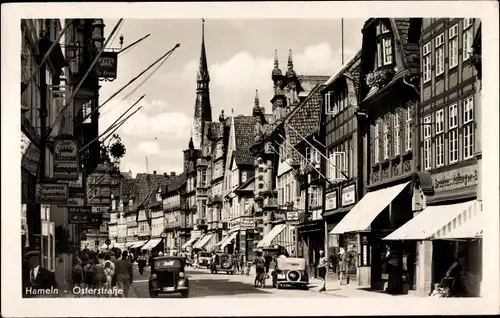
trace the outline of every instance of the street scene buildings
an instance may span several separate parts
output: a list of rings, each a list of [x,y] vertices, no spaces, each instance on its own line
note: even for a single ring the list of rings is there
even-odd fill
[[[168,255],[181,257],[194,266],[193,277],[200,274],[201,258],[215,254],[232,259],[230,274],[238,274],[262,254],[275,262],[281,256],[298,261],[311,288],[319,287],[328,296],[331,284],[349,285],[354,296],[366,290],[426,297],[442,291],[444,277],[455,278],[450,294],[474,296],[481,295],[483,217],[481,187],[481,20],[468,18],[368,18],[362,27],[361,46],[350,56],[334,74],[304,74],[294,63],[294,53],[289,49],[286,61],[279,61],[277,50],[267,72],[268,82],[248,86],[255,98],[247,101],[253,112],[242,114],[240,105],[223,105],[220,114],[212,114],[209,48],[216,45],[205,40],[211,23],[201,22],[201,50],[193,84],[192,126],[183,146],[173,155],[182,159],[182,171],[133,172],[119,165],[127,147],[112,129],[101,135],[98,110],[103,103],[99,96],[100,80],[117,78],[116,62],[123,48],[107,49],[102,19],[26,20],[22,22],[22,176],[23,253],[40,253],[43,267],[53,272],[58,286],[71,284],[75,257],[79,252],[112,253],[130,252],[132,262]],[[263,100],[257,88],[272,87],[272,100]],[[151,297],[146,283],[134,292],[136,297]],[[243,276],[232,279],[252,287],[253,280]],[[278,278],[269,274],[275,288]],[[61,43],[59,33],[66,33]],[[224,293],[223,285],[215,288]]]

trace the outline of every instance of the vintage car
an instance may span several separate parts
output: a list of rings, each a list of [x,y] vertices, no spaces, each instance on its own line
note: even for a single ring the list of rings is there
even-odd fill
[[[306,260],[303,258],[278,258],[276,267],[272,273],[272,280],[273,288],[277,288],[279,289],[283,286],[290,286],[299,287],[305,290],[308,290],[309,278],[306,269]]]
[[[225,253],[216,253],[215,262],[215,263],[211,265],[210,269],[212,274],[216,274],[219,272],[225,272],[229,274],[234,274],[234,263],[233,256],[229,254]]]
[[[210,263],[211,253],[207,252],[200,251],[198,254],[199,261],[198,265],[202,267],[210,268]]]
[[[161,294],[166,294],[179,293],[186,298],[189,296],[189,281],[185,273],[185,263],[183,258],[175,256],[160,256],[152,259],[151,274],[149,280],[149,293],[152,298],[158,297]]]

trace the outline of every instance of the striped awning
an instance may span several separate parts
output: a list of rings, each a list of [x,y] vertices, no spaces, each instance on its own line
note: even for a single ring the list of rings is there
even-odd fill
[[[441,239],[447,240],[464,239],[473,239],[482,238],[483,230],[485,226],[485,221],[483,212],[480,210],[481,212],[474,216],[464,223],[453,230],[444,235]]]
[[[268,234],[264,236],[264,238],[258,243],[257,247],[261,248],[265,248],[269,247],[273,245],[274,241],[282,231],[286,228],[287,224],[279,224],[275,226],[274,226]]]
[[[143,240],[141,241],[136,242],[131,246],[129,247],[133,248],[137,248],[141,247],[146,244],[147,241]]]
[[[181,249],[184,249],[188,247],[191,247],[194,243],[195,242],[199,239],[201,238],[199,237],[193,237],[181,246]]]
[[[440,239],[449,233],[467,222],[479,213],[480,207],[477,200],[471,200],[466,202],[454,204],[445,205],[429,206],[409,221],[392,233],[384,238],[384,240],[425,240]]]
[[[162,240],[161,238],[152,238],[154,239],[150,239],[141,249],[142,250],[150,250],[157,246]]]
[[[232,241],[235,240],[238,234],[238,232],[233,232],[225,237],[219,242],[216,244],[214,245],[216,246],[220,246],[221,250],[223,250],[227,245],[231,244]]]
[[[193,248],[201,249],[207,246],[210,241],[214,236],[214,234],[210,233],[211,234],[207,234],[200,239],[194,244]]]

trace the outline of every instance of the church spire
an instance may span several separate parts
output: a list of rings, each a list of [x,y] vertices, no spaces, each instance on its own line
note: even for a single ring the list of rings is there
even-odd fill
[[[258,93],[258,89],[256,89],[254,103],[255,107],[259,107],[260,106]]]
[[[295,71],[293,69],[293,64],[292,51],[293,50],[289,49],[288,62],[288,69],[286,73],[286,76],[289,77],[295,77],[296,75]]]
[[[204,27],[205,21],[206,20],[202,19],[202,32],[201,51],[199,65],[199,71],[198,69],[197,80],[198,82],[202,81],[209,82],[210,80],[208,69],[208,65],[207,61],[205,45],[204,37],[205,33],[205,29]]]
[[[197,74],[197,84],[195,105],[191,136],[193,143],[195,149],[201,149],[206,123],[212,121],[212,116],[210,99],[209,86],[210,79],[209,75],[204,36],[205,34],[205,20],[202,18],[202,25],[201,50],[199,66]]]

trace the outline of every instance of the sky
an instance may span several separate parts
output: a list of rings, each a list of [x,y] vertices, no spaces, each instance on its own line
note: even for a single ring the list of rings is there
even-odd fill
[[[188,146],[195,102],[196,78],[201,48],[201,19],[125,19],[115,38],[108,48],[119,48],[119,34],[124,36],[124,47],[147,34],[151,34],[148,38],[119,56],[117,80],[101,82],[100,99],[102,103],[161,56],[180,42],[180,46],[168,59],[140,88],[136,88],[151,72],[144,75],[105,105],[100,112],[100,131],[104,131],[128,108],[144,94],[145,98],[135,107],[142,106],[141,110],[129,119],[117,132],[126,148],[126,153],[121,162],[121,171],[132,171],[133,175],[144,172],[157,173],[182,172],[182,150]],[[251,115],[256,88],[259,92],[260,103],[270,114],[273,84],[271,78],[273,66],[274,51],[278,50],[281,70],[286,71],[289,48],[291,49],[296,74],[333,76],[341,67],[341,19],[251,19],[217,20],[205,19],[205,42],[210,75],[210,93],[213,119],[217,120],[222,109],[229,116],[234,108],[234,115]],[[344,19],[344,63],[356,54],[361,45],[361,30],[365,19]],[[105,37],[109,35],[118,20],[105,19]]]

